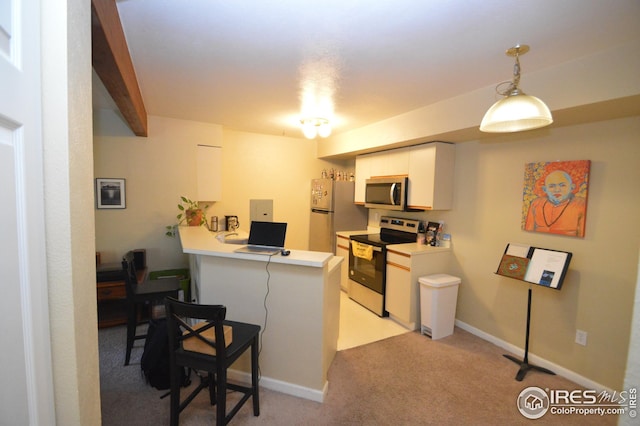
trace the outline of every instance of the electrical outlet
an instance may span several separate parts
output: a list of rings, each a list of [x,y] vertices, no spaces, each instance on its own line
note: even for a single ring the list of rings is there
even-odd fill
[[[585,346],[587,345],[587,332],[582,330],[576,330],[576,333],[575,342],[578,344]]]

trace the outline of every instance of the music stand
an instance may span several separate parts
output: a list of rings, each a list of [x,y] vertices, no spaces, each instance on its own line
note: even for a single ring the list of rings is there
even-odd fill
[[[573,253],[554,250],[545,249],[518,244],[507,244],[496,274],[523,281],[529,283],[528,295],[524,358],[521,360],[509,354],[502,355],[520,366],[515,379],[521,382],[529,370],[536,370],[547,374],[556,375],[552,370],[530,364],[528,358],[531,316],[532,288],[533,284],[554,289],[560,290]]]

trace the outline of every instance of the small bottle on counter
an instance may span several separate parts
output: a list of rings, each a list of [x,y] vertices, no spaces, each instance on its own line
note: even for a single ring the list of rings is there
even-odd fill
[[[218,232],[218,220],[217,216],[212,216],[211,219],[211,228],[210,230],[214,232]]]
[[[417,243],[422,245],[426,244],[426,229],[423,221],[419,221],[417,237]]]
[[[439,226],[436,233],[435,237],[436,239],[436,246],[441,246],[442,234],[443,236],[444,230],[444,221],[439,221]]]

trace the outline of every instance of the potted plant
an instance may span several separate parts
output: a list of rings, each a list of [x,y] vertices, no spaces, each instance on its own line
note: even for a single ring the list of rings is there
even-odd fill
[[[207,204],[204,208],[200,208],[199,203],[181,195],[181,201],[177,206],[180,212],[175,216],[179,223],[166,226],[166,230],[165,235],[175,237],[176,227],[186,223],[189,226],[208,226],[206,216],[206,212],[209,206]]]

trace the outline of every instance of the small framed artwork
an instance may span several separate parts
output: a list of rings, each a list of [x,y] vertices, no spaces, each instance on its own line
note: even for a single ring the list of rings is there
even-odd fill
[[[101,178],[96,178],[96,189],[97,209],[126,209],[126,200],[125,179]]]

